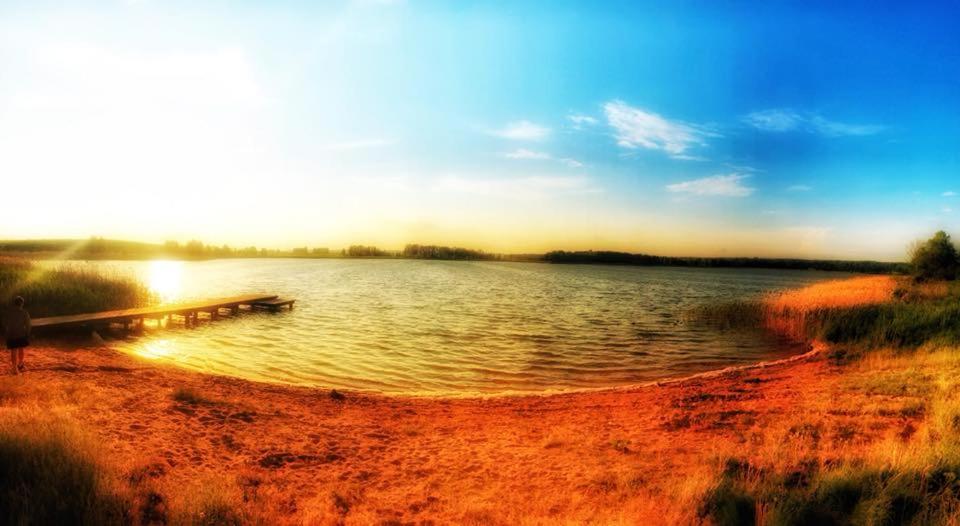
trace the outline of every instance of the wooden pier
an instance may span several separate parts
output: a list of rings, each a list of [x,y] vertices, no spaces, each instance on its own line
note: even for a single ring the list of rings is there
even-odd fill
[[[166,318],[168,324],[181,319],[185,325],[192,326],[203,315],[208,319],[215,320],[225,313],[236,314],[244,307],[251,310],[258,307],[276,310],[284,306],[292,307],[294,300],[281,299],[274,295],[255,294],[207,300],[194,302],[82,314],[37,318],[31,321],[34,331],[46,331],[56,329],[75,327],[85,327],[94,330],[121,324],[124,329],[142,328],[146,320],[156,319],[159,327]]]

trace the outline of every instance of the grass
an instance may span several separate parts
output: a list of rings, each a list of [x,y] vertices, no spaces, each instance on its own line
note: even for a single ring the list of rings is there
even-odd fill
[[[943,282],[917,283],[885,276],[877,276],[825,282],[801,289],[768,295],[753,301],[740,301],[701,306],[690,313],[690,318],[722,328],[765,327],[798,340],[820,340],[828,343],[870,349],[888,347],[911,349],[928,344],[960,345],[960,284]]]
[[[855,422],[834,430],[831,436],[842,454],[827,454],[822,426],[817,420],[789,426],[775,449],[749,452],[752,458],[728,457],[721,461],[708,490],[703,494],[698,515],[709,524],[819,525],[960,524],[960,380],[960,286],[954,282],[919,283],[884,277],[830,282],[763,298],[753,303],[707,307],[694,317],[724,326],[764,326],[798,338],[817,339],[832,344],[831,362],[848,369],[835,400],[859,395],[869,400],[902,402],[899,411],[884,410],[891,416],[917,420],[886,440],[865,448],[856,443],[860,431]],[[797,455],[810,455],[798,462]]]
[[[833,524],[868,525],[893,524],[960,524],[960,447],[960,359],[952,348],[945,347],[908,356],[886,350],[850,367],[850,379],[836,397],[842,399],[855,390],[877,399],[905,398],[923,400],[904,404],[901,416],[920,419],[916,426],[905,426],[910,433],[900,433],[868,446],[856,445],[857,428],[836,429],[834,434],[844,432],[848,442],[836,447],[843,455],[829,452],[808,433],[798,433],[778,441],[777,447],[769,450],[745,452],[752,457],[726,457],[709,490],[704,493],[699,515],[713,524],[757,524],[772,525]],[[821,428],[818,423],[808,422],[792,428]],[[906,383],[912,384],[905,395],[900,388]]]
[[[25,298],[27,309],[33,317],[73,314],[145,306],[155,302],[156,298],[145,285],[129,276],[119,273],[106,273],[84,264],[78,263],[65,264],[55,267],[39,265],[28,260],[17,258],[0,257],[0,302],[7,306],[13,297],[18,295]]]
[[[261,500],[250,501],[248,510],[243,505],[247,499],[233,494],[230,485],[220,480],[199,480],[190,487],[176,491],[157,485],[150,472],[163,469],[162,465],[136,466],[127,473],[122,468],[111,464],[109,454],[65,415],[51,415],[35,406],[1,408],[0,417],[0,523],[13,525],[76,524],[106,525],[161,524],[200,526],[228,526],[246,524],[269,524],[269,520],[259,516],[263,505]]]
[[[6,419],[0,425],[0,517],[9,524],[126,524],[131,510],[131,501],[111,489],[109,479],[97,461],[89,442],[68,425],[60,421],[47,421],[30,418]]]

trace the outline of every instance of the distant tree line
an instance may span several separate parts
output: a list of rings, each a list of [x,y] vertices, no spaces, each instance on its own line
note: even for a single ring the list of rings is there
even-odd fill
[[[402,257],[408,258],[421,259],[460,260],[493,260],[500,259],[499,255],[484,252],[484,251],[468,249],[460,247],[455,247],[431,245],[408,244],[401,253]]]
[[[287,250],[252,247],[234,248],[227,245],[210,245],[194,239],[182,244],[173,240],[160,244],[113,240],[97,237],[81,240],[30,240],[0,241],[0,255],[25,255],[29,257],[50,257],[66,259],[145,259],[164,258],[187,259],[240,258],[333,258],[368,257],[450,260],[484,260],[542,262],[561,264],[596,264],[652,266],[768,268],[775,269],[808,269],[870,273],[911,273],[919,279],[953,279],[960,276],[960,256],[949,235],[941,231],[926,241],[914,244],[910,251],[910,263],[895,263],[871,261],[817,260],[793,258],[704,257],[672,257],[614,251],[552,251],[545,254],[498,254],[459,247],[436,245],[407,244],[401,252],[386,250],[370,245],[354,245],[338,250],[321,247],[299,247]]]
[[[342,255],[349,257],[385,257],[394,255],[396,254],[378,248],[374,246],[352,245],[350,247],[344,250]]]
[[[803,269],[871,273],[905,273],[910,269],[906,264],[870,261],[817,260],[782,258],[718,257],[673,257],[610,251],[554,251],[544,254],[543,260],[550,263],[571,264],[597,264],[620,265],[653,266],[765,268],[778,269]]]

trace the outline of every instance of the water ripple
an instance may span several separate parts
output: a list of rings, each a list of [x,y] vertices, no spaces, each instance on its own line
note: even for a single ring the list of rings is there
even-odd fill
[[[264,291],[297,298],[296,309],[278,314],[250,313],[189,329],[151,329],[146,336],[119,342],[123,349],[194,369],[267,381],[410,394],[466,394],[549,391],[622,385],[782,356],[797,350],[763,332],[719,332],[681,322],[684,311],[704,302],[748,297],[769,290],[803,285],[838,275],[823,272],[756,270],[613,267],[506,263],[336,259],[332,260],[231,260],[183,263],[180,300]],[[149,263],[107,263],[147,275]],[[164,353],[147,352],[162,339]]]

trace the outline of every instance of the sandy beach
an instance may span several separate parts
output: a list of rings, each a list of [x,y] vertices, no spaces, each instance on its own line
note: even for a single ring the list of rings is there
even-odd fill
[[[848,458],[879,442],[909,439],[923,417],[903,410],[904,397],[880,396],[850,387],[858,375],[871,375],[869,363],[852,368],[834,365],[821,353],[762,368],[753,367],[630,389],[538,396],[453,399],[391,397],[274,385],[190,372],[103,348],[76,350],[31,348],[25,376],[0,378],[0,419],[28,414],[67,421],[94,439],[100,458],[117,480],[146,489],[151,498],[142,522],[166,522],[168,512],[209,498],[238,508],[252,522],[310,524],[535,524],[540,523],[669,524],[698,522],[697,500],[731,459],[777,461],[783,470],[801,469],[806,459]]]

